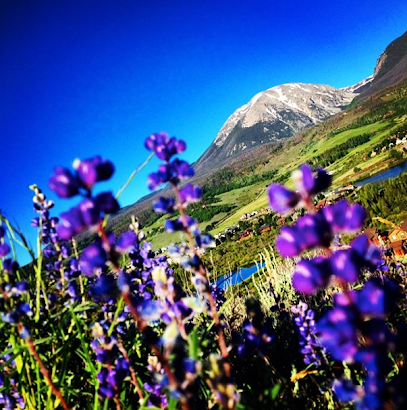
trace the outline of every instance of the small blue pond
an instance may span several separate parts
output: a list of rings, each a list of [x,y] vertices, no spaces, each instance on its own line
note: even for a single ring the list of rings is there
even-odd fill
[[[355,183],[355,186],[362,186],[368,184],[368,183],[381,182],[391,178],[394,178],[404,171],[406,171],[407,169],[407,162],[404,163],[400,165],[384,171],[365,179],[361,181]]]
[[[239,284],[262,268],[266,264],[264,263],[256,265],[247,268],[242,268],[235,272],[231,274],[224,275],[217,279],[216,283],[221,289],[226,290],[230,285],[234,285]]]

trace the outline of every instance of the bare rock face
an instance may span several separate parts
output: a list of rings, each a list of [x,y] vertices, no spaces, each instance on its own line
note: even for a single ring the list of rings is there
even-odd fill
[[[385,52],[383,52],[379,57],[376,64],[374,71],[373,77],[377,77],[377,75],[381,72],[384,65],[388,56],[389,55]]]
[[[373,78],[368,87],[365,88],[357,98],[358,99],[363,99],[368,97],[387,88],[391,87],[407,79],[407,31],[404,34],[396,39],[386,47],[385,51],[381,54],[377,60],[376,66],[374,70]]]
[[[376,81],[382,77],[387,75],[394,70],[399,71],[398,68],[399,64],[403,62],[407,57],[407,32],[401,36],[396,39],[386,47],[385,51],[379,56],[374,72],[374,80]],[[402,73],[407,77],[407,73]]]
[[[198,170],[203,168],[210,163],[212,167],[222,163],[227,159],[238,155],[261,144],[271,142],[290,137],[299,131],[310,126],[317,124],[329,117],[343,110],[353,99],[357,94],[350,88],[339,89],[326,85],[322,85],[298,83],[289,83],[271,88],[256,95],[246,104],[238,109],[229,117],[208,149],[198,161],[195,166]]]

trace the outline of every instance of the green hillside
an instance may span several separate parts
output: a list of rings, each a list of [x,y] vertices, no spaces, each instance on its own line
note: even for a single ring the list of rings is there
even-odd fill
[[[204,199],[198,206],[211,207],[221,205],[229,206],[231,210],[213,215],[210,219],[200,223],[200,228],[214,235],[239,222],[241,216],[268,206],[266,188],[273,180],[290,184],[289,178],[290,172],[305,162],[318,166],[324,166],[333,173],[333,188],[350,184],[393,166],[406,158],[407,144],[394,145],[393,150],[388,148],[389,144],[396,144],[396,137],[403,138],[407,132],[406,110],[407,104],[407,84],[405,83],[354,106],[319,125],[302,132],[277,146],[265,145],[262,150],[257,150],[254,161],[250,154],[216,172],[197,180],[204,190]],[[171,242],[181,240],[179,234],[169,234],[154,230],[163,223],[161,219],[151,224],[147,221],[145,225],[145,230],[155,249],[165,246]]]

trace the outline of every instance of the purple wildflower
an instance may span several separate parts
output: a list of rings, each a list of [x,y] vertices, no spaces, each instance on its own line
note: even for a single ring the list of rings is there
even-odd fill
[[[79,193],[79,186],[77,178],[72,173],[69,169],[61,167],[54,168],[54,175],[50,178],[49,182],[49,186],[59,197],[64,198],[69,198],[74,196]]]
[[[277,213],[286,214],[293,210],[297,206],[305,204],[307,207],[311,202],[311,198],[318,193],[323,191],[328,188],[331,182],[331,178],[327,172],[321,168],[317,169],[315,177],[310,165],[302,164],[300,169],[292,173],[292,178],[294,181],[297,191],[295,192],[290,190],[279,184],[271,184],[268,191],[270,205]]]
[[[158,200],[154,202],[153,207],[155,212],[158,213],[162,213],[171,214],[175,212],[175,202],[173,198],[158,197],[160,198]]]
[[[319,288],[326,287],[329,281],[332,272],[330,268],[329,261],[327,258],[318,257],[309,260],[305,259],[301,260],[297,265],[294,272],[292,280],[294,288],[298,291],[305,294],[310,294],[316,292]]]
[[[299,202],[301,198],[298,194],[286,188],[282,185],[278,184],[271,184],[268,189],[268,192],[270,207],[276,212],[283,214],[289,213],[292,209],[296,207]]]
[[[331,225],[331,229],[336,233],[344,233],[342,232],[353,233],[359,231],[362,227],[366,216],[366,212],[364,208],[357,204],[350,205],[348,201],[344,200],[337,203],[323,208],[322,212],[327,222]]]
[[[107,214],[114,214],[118,212],[120,208],[120,207],[118,202],[111,192],[104,192],[99,194],[95,197],[95,201],[102,213]]]
[[[178,140],[174,137],[170,138],[168,134],[163,132],[150,135],[145,141],[145,145],[148,150],[152,151],[156,154],[158,158],[168,163],[172,157],[177,154],[184,152],[186,148],[186,144],[183,140]]]
[[[180,203],[181,202],[185,206],[189,204],[190,203],[198,201],[201,199],[203,193],[201,188],[198,186],[192,186],[191,184],[187,184],[179,190]]]
[[[101,272],[106,265],[107,259],[107,254],[105,250],[102,246],[100,239],[98,239],[92,244],[87,247],[82,253],[80,257],[80,268],[83,274],[87,276],[91,276],[99,272]]]
[[[317,327],[320,337],[321,344],[324,346],[334,359],[338,360],[353,361],[354,357],[358,350],[358,336],[357,319],[350,307],[343,306],[341,307],[337,307],[331,310],[318,322]]]
[[[93,187],[96,182],[108,180],[114,172],[114,166],[111,161],[102,159],[99,155],[89,159],[83,160],[78,160],[74,162],[74,168],[76,168],[78,183],[89,192]]]
[[[247,316],[251,319],[245,319],[243,323],[242,342],[238,346],[238,355],[245,356],[251,355],[258,352],[262,358],[266,355],[267,347],[275,337],[274,331],[272,325],[272,318],[265,318],[260,305],[259,301],[253,298],[248,298],[245,303]]]
[[[131,253],[134,249],[136,245],[137,237],[137,236],[134,232],[130,231],[122,234],[116,243],[116,250],[120,253],[124,254],[125,253]]]
[[[315,176],[312,169],[308,164],[302,164],[298,171],[294,171],[292,177],[295,183],[296,187],[298,191],[304,199],[315,195],[325,190],[330,186],[331,182],[331,177],[324,169],[320,168],[316,169]]]
[[[294,321],[297,327],[300,337],[299,343],[301,347],[300,351],[303,355],[305,365],[313,364],[319,367],[323,358],[324,350],[316,336],[316,326],[314,318],[315,314],[313,310],[309,309],[307,303],[301,302],[296,306],[292,306],[291,310],[295,315]]]
[[[0,257],[6,257],[10,252],[10,246],[6,243],[2,242],[4,243],[0,243]]]

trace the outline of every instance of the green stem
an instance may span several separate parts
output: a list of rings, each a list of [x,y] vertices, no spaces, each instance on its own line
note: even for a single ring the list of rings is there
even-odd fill
[[[35,266],[36,278],[36,307],[35,322],[38,322],[40,318],[40,305],[41,283],[42,260],[41,243],[41,238],[42,224],[41,219],[40,217],[39,235],[38,233],[37,240],[37,252],[38,256],[37,261],[37,265]]]
[[[71,409],[66,402],[60,391],[56,386],[52,380],[52,378],[40,357],[31,338],[29,336],[26,340],[29,351],[39,365],[39,370],[42,374],[54,394],[59,400],[64,410],[71,410]],[[19,324],[18,327],[20,333],[22,329],[22,324]],[[37,373],[37,381],[39,376]],[[39,395],[39,388],[38,390],[37,389]]]

